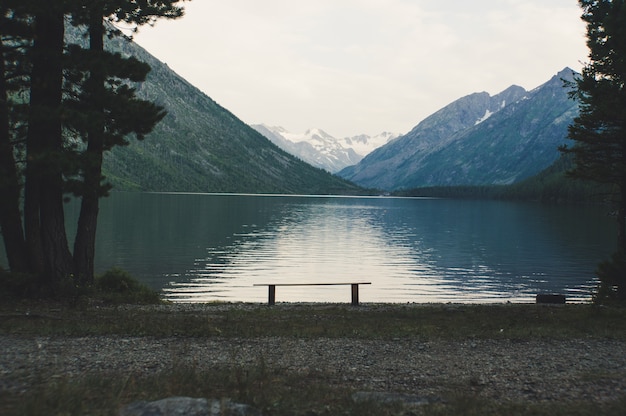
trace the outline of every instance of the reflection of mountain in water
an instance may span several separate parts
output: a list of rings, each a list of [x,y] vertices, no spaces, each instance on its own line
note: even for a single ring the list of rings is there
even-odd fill
[[[601,207],[573,207],[493,201],[463,201],[426,199],[371,198],[116,193],[103,201],[99,222],[96,263],[98,273],[117,265],[155,288],[164,289],[169,298],[187,301],[213,301],[217,300],[267,302],[267,291],[252,284],[269,282],[371,281],[373,285],[362,287],[361,302],[457,302],[532,301],[537,292],[560,292],[578,298],[588,297],[596,265],[614,250],[614,224]],[[277,291],[277,301],[304,301],[349,302],[349,294],[345,287],[328,288],[299,287]],[[75,224],[76,207],[69,204],[67,224]]]
[[[361,293],[362,301],[407,302],[531,300],[537,292],[568,291],[569,296],[582,296],[575,290],[587,288],[596,264],[611,249],[600,244],[611,226],[601,217],[597,217],[600,225],[589,221],[588,213],[581,213],[581,208],[553,208],[529,204],[432,200],[317,198],[280,198],[280,213],[264,227],[255,227],[234,236],[228,244],[208,248],[206,258],[198,260],[186,277],[168,287],[167,292],[172,298],[193,301],[213,299],[264,301],[266,294],[262,289],[253,287],[253,283],[286,282],[372,281],[373,285]],[[278,300],[301,301],[347,301],[345,290],[305,288],[281,289]],[[582,230],[572,225],[580,222],[581,215],[585,215],[587,228]],[[254,204],[259,198],[251,197],[245,204]]]

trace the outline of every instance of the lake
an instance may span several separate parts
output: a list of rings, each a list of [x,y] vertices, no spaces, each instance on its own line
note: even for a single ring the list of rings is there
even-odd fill
[[[152,287],[163,291],[165,297],[176,302],[267,302],[267,288],[252,286],[256,283],[335,282],[367,281],[373,283],[360,288],[360,302],[533,302],[537,293],[565,293],[570,300],[587,300],[596,284],[593,274],[598,262],[606,258],[615,248],[615,225],[604,207],[547,205],[532,203],[493,201],[469,201],[416,198],[292,196],[192,194],[116,193],[102,200],[98,233],[96,267],[101,272],[113,266],[121,267]],[[276,302],[350,302],[350,287],[277,287]],[[69,219],[77,217],[78,204],[67,205]],[[74,221],[68,221],[68,230],[72,236]]]

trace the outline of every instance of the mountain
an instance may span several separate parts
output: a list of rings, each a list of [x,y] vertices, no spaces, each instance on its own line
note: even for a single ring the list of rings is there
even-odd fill
[[[533,91],[525,91],[522,87],[512,86],[492,97],[486,92],[471,94],[452,103],[438,111],[421,122],[407,134],[376,150],[356,165],[342,170],[339,175],[362,186],[388,190],[406,189],[431,186],[510,184],[531,176],[551,165],[559,157],[558,146],[566,141],[568,125],[577,114],[578,108],[576,103],[568,97],[567,91],[563,86],[563,80],[573,80],[574,71],[567,68]]]
[[[367,154],[398,136],[391,133],[385,133],[375,136],[362,135],[338,139],[319,129],[309,129],[303,134],[297,134],[291,133],[281,127],[276,127],[261,124],[250,126],[266,137],[280,148],[310,164],[333,173],[337,172],[346,167],[356,164]]]
[[[341,141],[344,145],[351,148],[362,158],[364,157],[376,149],[386,144],[400,136],[399,134],[388,132],[383,132],[383,133],[373,136],[363,134],[355,136],[342,138]]]
[[[133,56],[150,65],[152,69],[146,81],[136,86],[140,98],[151,100],[166,108],[168,114],[142,142],[132,138],[128,146],[116,147],[105,155],[103,167],[105,174],[116,190],[201,192],[280,193],[354,193],[358,187],[321,169],[310,166],[279,148],[177,74],[135,43],[116,38],[107,40],[106,49],[128,56]],[[85,40],[77,29],[69,29],[67,36],[72,42],[84,44]]]
[[[615,193],[615,189],[609,185],[574,179],[568,176],[567,172],[574,167],[573,155],[562,155],[552,164],[535,175],[510,185],[449,186],[438,186],[399,190],[393,193],[395,196],[467,199],[494,199],[550,202],[595,203],[607,203]]]

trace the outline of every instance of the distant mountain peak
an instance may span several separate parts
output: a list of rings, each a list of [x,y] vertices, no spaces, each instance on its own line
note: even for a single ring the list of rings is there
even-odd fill
[[[376,136],[361,135],[337,139],[319,128],[309,128],[302,134],[292,133],[281,127],[271,127],[264,124],[250,126],[284,150],[313,165],[334,173],[348,166],[356,164],[366,155],[375,149],[385,144],[399,135],[386,132]]]
[[[327,140],[332,141],[336,140],[335,138],[321,129],[317,128],[309,128],[304,134],[304,140],[308,141],[317,140]]]
[[[305,133],[305,135],[314,136],[312,135],[317,135],[325,137],[331,137],[330,135],[321,129],[317,128],[309,128]]]
[[[565,68],[556,74],[556,77],[568,79],[572,79],[578,75],[578,72],[574,70],[569,67],[565,67]]]

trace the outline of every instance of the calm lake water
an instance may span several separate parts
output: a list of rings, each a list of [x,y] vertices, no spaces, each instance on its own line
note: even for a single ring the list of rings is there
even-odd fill
[[[595,285],[593,273],[598,262],[608,256],[615,247],[614,222],[602,207],[573,207],[494,201],[471,201],[378,197],[345,197],[116,193],[102,202],[98,234],[97,270],[101,272],[113,266],[121,267],[155,288],[162,290],[168,299],[178,302],[230,301],[267,302],[267,288],[252,286],[256,283],[334,282],[366,281],[373,283],[360,288],[361,302],[532,302],[536,293],[551,292],[565,293],[569,299],[585,300]],[[277,287],[276,302],[350,302],[350,291],[348,286],[328,287]],[[77,216],[77,205],[69,204],[68,218]]]

